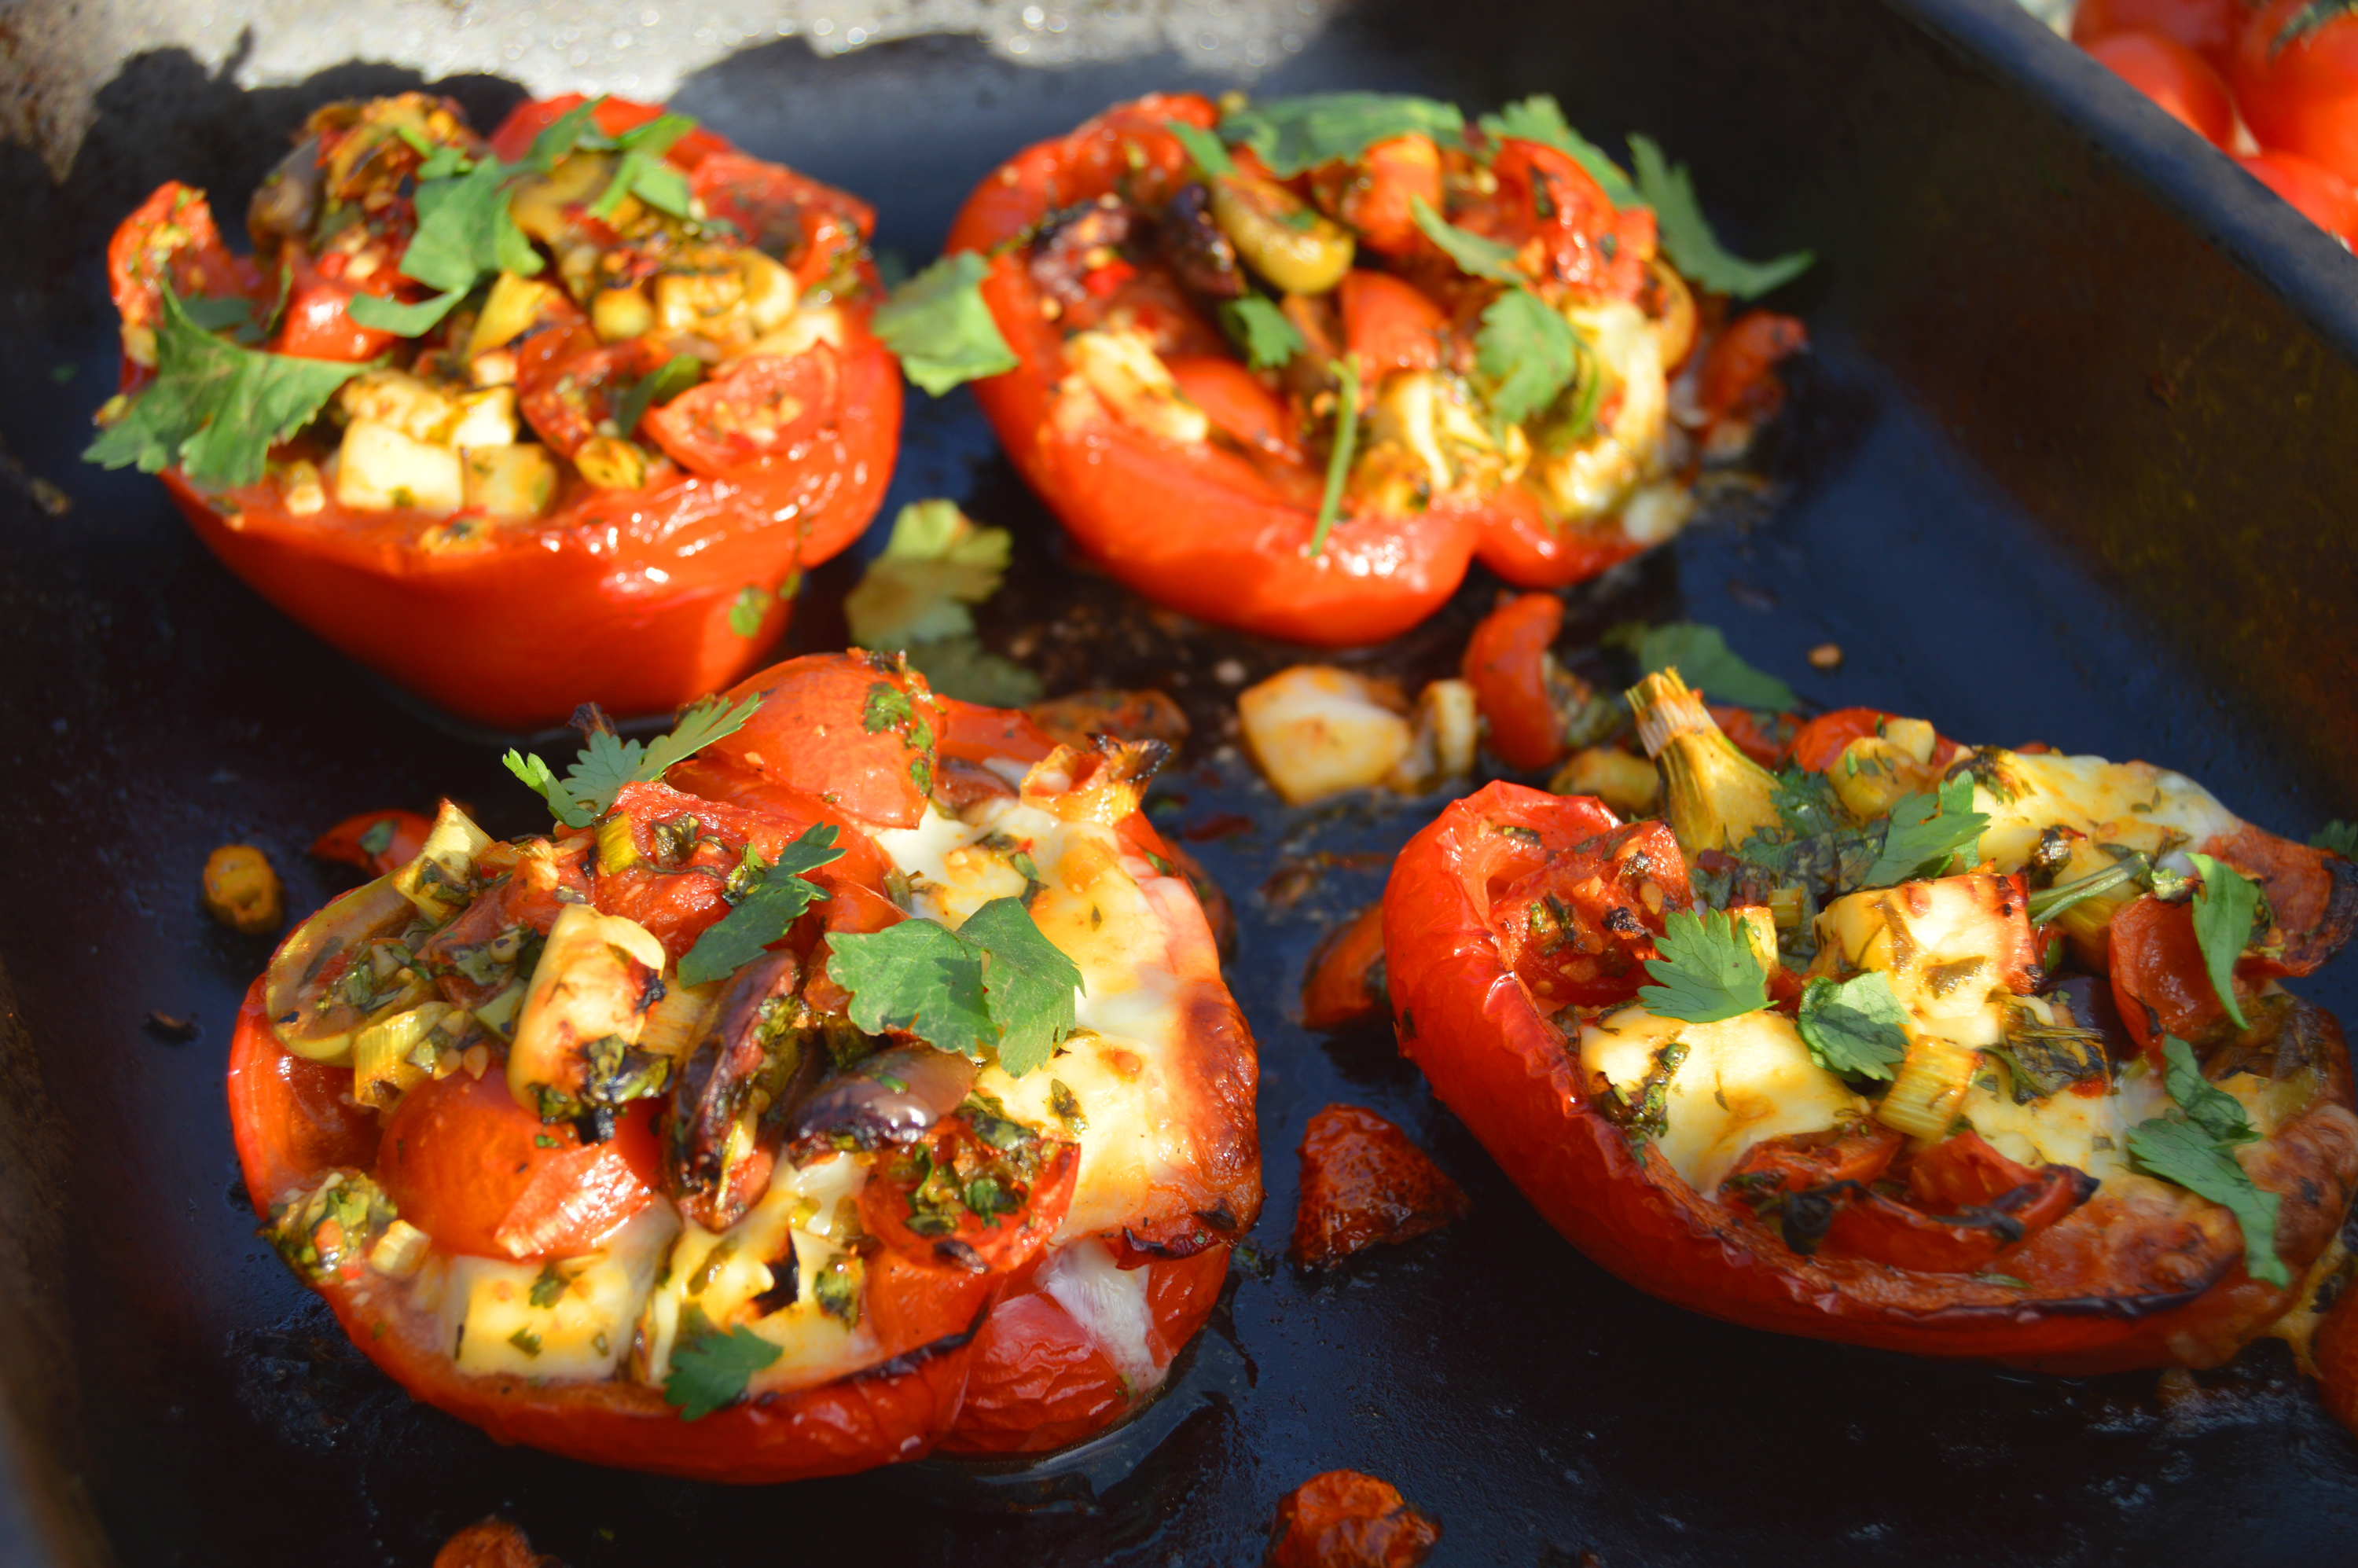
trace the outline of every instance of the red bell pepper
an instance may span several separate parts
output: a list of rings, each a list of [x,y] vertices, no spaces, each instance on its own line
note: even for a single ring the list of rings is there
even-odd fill
[[[2029,1171],[1968,1148],[1948,1151],[1897,1201],[1885,1185],[1899,1141],[1883,1133],[1757,1146],[1724,1187],[1785,1203],[1815,1194],[1826,1219],[1860,1216],[1803,1252],[1750,1205],[1692,1190],[1652,1144],[1639,1149],[1580,1082],[1577,1044],[1516,970],[1509,937],[1508,888],[1611,821],[1595,804],[1499,783],[1450,806],[1399,856],[1384,899],[1386,969],[1401,1047],[1546,1218],[1585,1253],[1632,1283],[1682,1306],[1753,1326],[1935,1357],[1990,1359],[2066,1372],[2222,1361],[2278,1316],[2292,1296],[2245,1276],[2241,1239],[2223,1211],[2177,1189],[2101,1188],[2089,1197],[2079,1172]],[[2358,1185],[2358,1130],[2342,1033],[2328,1014],[2293,1003],[2281,1022],[2320,1069],[2320,1093],[2246,1160],[2253,1180],[2279,1198],[2277,1249],[2294,1281],[2328,1243]],[[2027,1235],[1982,1276],[1955,1271],[1996,1254],[2012,1229]]]
[[[1140,884],[1156,920],[1182,1016],[1191,1167],[1158,1167],[1152,1184],[1095,1195],[1096,1217],[1079,1236],[1061,1238],[1081,1175],[1080,1145],[1049,1135],[1009,1210],[955,1210],[952,1228],[916,1224],[911,1195],[930,1171],[987,1166],[996,1154],[963,1104],[932,1122],[922,1145],[881,1151],[858,1200],[864,1246],[859,1323],[874,1342],[860,1371],[812,1387],[770,1391],[685,1422],[658,1388],[626,1379],[570,1382],[461,1373],[438,1314],[413,1306],[329,1220],[308,1233],[318,1253],[302,1269],[365,1354],[413,1393],[494,1434],[588,1461],[708,1479],[756,1483],[843,1473],[917,1456],[938,1444],[974,1454],[1036,1452],[1089,1436],[1136,1407],[1214,1308],[1233,1238],[1251,1227],[1260,1198],[1251,1037],[1221,979],[1210,934],[1184,883],[1164,872]],[[1057,746],[1022,715],[938,698],[894,661],[841,654],[792,660],[727,695],[764,699],[743,728],[653,782],[623,784],[600,833],[572,830],[530,846],[411,955],[450,1003],[480,1007],[507,981],[471,970],[488,943],[548,932],[563,912],[582,905],[640,923],[674,962],[730,910],[723,881],[751,853],[771,861],[806,827],[831,825],[843,855],[809,873],[827,894],[773,946],[768,974],[820,975],[828,934],[878,930],[909,917],[885,892],[890,862],[875,835],[931,809],[922,782],[1051,758]],[[353,1102],[353,1069],[305,1059],[280,1044],[257,979],[237,1021],[227,1082],[232,1127],[250,1196],[274,1220],[335,1171],[373,1180],[438,1253],[527,1260],[579,1256],[634,1214],[663,1202],[723,1225],[761,1196],[780,1153],[761,1142],[714,1193],[682,1185],[688,1112],[708,1103],[694,1087],[624,1102],[602,1138],[520,1102],[496,1054],[411,1083],[384,1121]],[[1123,1270],[1146,1304],[1143,1344],[1108,1341],[1104,1325],[1073,1315],[1056,1273],[1072,1247],[1099,1248],[1087,1266]],[[1106,825],[1143,866],[1167,849],[1136,809]],[[893,728],[868,726],[878,687],[890,687],[916,717]],[[814,983],[800,997],[823,1011],[841,1005]]]
[[[787,353],[743,351],[714,378],[647,413],[640,488],[600,488],[571,463],[622,386],[681,353],[709,359],[721,351],[663,326],[614,346],[601,345],[570,299],[556,301],[515,348],[524,415],[559,460],[556,487],[539,516],[494,518],[480,511],[355,510],[341,503],[317,440],[279,447],[262,481],[224,489],[195,484],[177,467],[161,478],[206,545],[266,598],[333,645],[466,719],[507,729],[557,722],[585,698],[622,715],[665,711],[741,677],[784,633],[798,574],[842,551],[864,529],[881,501],[897,449],[902,391],[895,362],[867,328],[881,287],[864,249],[873,213],[850,196],[739,153],[710,132],[691,131],[663,156],[706,207],[784,265],[806,293],[824,287],[838,310],[838,335]],[[200,194],[176,185],[163,188],[117,231],[109,265],[127,338],[124,391],[135,394],[148,378],[163,276],[182,295],[237,296],[265,316],[279,299],[277,269],[228,254]],[[283,241],[290,285],[270,349],[291,356],[353,362],[418,348],[463,358],[464,340],[445,350],[432,330],[416,343],[352,319],[357,295],[391,290],[413,220],[405,196],[387,207],[367,280],[356,284],[341,253],[314,258],[296,236]],[[581,101],[570,96],[524,104],[488,140],[493,154],[518,160],[539,131]],[[658,108],[606,99],[595,120],[611,135],[654,118]],[[661,258],[600,224],[609,256],[652,273]],[[551,387],[578,389],[568,413]],[[403,281],[405,301],[427,291]]]
[[[1440,210],[1446,191],[1472,189],[1473,155],[1405,135],[1282,180],[1284,190],[1352,227],[1359,243],[1356,265],[1308,301],[1306,339],[1287,379],[1238,367],[1224,383],[1202,368],[1206,358],[1237,362],[1209,307],[1241,281],[1204,291],[1165,254],[1112,254],[1113,243],[1075,244],[1067,265],[1053,236],[1035,255],[1033,238],[1055,216],[1098,204],[1114,219],[1081,219],[1128,233],[1124,213],[1152,217],[1191,187],[1190,157],[1167,126],[1173,121],[1210,128],[1219,118],[1200,95],[1156,94],[1107,111],[1069,134],[1016,154],[976,188],[950,231],[950,252],[971,252],[990,261],[980,292],[1019,366],[975,384],[976,395],[1020,471],[1087,553],[1141,594],[1214,622],[1330,647],[1381,640],[1429,616],[1455,589],[1474,557],[1519,587],[1557,587],[1584,580],[1639,552],[1617,514],[1552,516],[1534,480],[1454,481],[1398,502],[1350,499],[1315,549],[1326,460],[1305,449],[1299,426],[1333,427],[1335,394],[1304,390],[1341,353],[1358,363],[1364,408],[1376,397],[1376,378],[1395,371],[1471,367],[1477,319],[1496,285],[1464,276],[1412,219],[1414,197]],[[1656,259],[1650,210],[1617,211],[1577,164],[1550,146],[1504,138],[1495,149],[1491,194],[1465,199],[1450,216],[1480,243],[1514,252],[1550,300],[1655,303],[1683,324],[1662,334],[1670,369],[1690,351],[1693,305],[1683,285],[1650,287],[1667,270]],[[1099,324],[1129,324],[1153,336],[1183,395],[1225,441],[1158,435],[1076,395],[1068,382],[1067,332]],[[1268,172],[1248,146],[1234,149],[1238,178]],[[1260,396],[1238,389],[1239,378],[1258,382]],[[1445,184],[1444,167],[1470,178]]]

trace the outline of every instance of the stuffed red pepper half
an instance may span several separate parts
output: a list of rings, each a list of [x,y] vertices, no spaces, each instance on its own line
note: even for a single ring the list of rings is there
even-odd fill
[[[997,1455],[1057,1447],[1108,1426],[1152,1393],[1217,1300],[1230,1248],[1260,1205],[1253,1042],[1223,981],[1201,907],[1137,807],[1159,744],[1055,745],[1022,716],[938,698],[901,660],[858,653],[802,658],[763,673],[645,746],[599,730],[567,775],[510,753],[560,818],[553,834],[495,843],[448,803],[415,860],[330,903],[290,935],[250,993],[233,1045],[228,1099],[247,1186],[278,1252],[332,1307],[356,1345],[412,1392],[499,1437],[595,1462],[719,1480],[763,1482],[857,1470],[936,1450]]]
[[[1401,857],[1383,904],[1389,986],[1402,1047],[1551,1222],[1592,1257],[1639,1287],[1702,1313],[1790,1334],[2062,1371],[2219,1363],[2281,1321],[2302,1325],[2345,1261],[2336,1238],[2358,1185],[2358,1123],[2342,1030],[2277,981],[2312,970],[2347,936],[2358,902],[2358,870],[2338,855],[2287,842],[2238,819],[2192,780],[2144,763],[1954,745],[1922,721],[1852,710],[1803,728],[1781,778],[1743,756],[1671,671],[1632,692],[1642,736],[1663,771],[1670,819],[1625,825],[1595,800],[1497,784],[1448,807]]]
[[[585,697],[624,715],[666,711],[741,676],[782,633],[801,570],[846,548],[875,512],[893,465],[900,416],[899,373],[868,324],[880,287],[865,245],[873,214],[857,199],[738,150],[686,117],[613,99],[526,103],[486,142],[449,101],[409,93],[321,108],[249,205],[250,255],[228,248],[200,190],[167,183],[118,228],[108,254],[124,347],[122,392],[102,410],[92,460],[158,472],[209,547],[279,608],[356,658],[468,719],[510,728],[557,722]]]
[[[1753,267],[1717,250],[1685,180],[1639,137],[1639,183],[1573,133],[1550,98],[1533,98],[1471,125],[1453,104],[1353,92],[1251,105],[1187,94],[1149,95],[1018,154],[978,186],[952,229],[944,289],[964,279],[1002,341],[972,358],[979,398],[1016,465],[1089,555],[1145,596],[1217,622],[1322,645],[1389,638],[1432,613],[1476,558],[1513,583],[1549,588],[1585,579],[1671,535],[1687,520],[1697,448],[1733,456],[1774,402],[1774,362],[1803,342],[1798,321],[1759,314],[1725,326],[1725,300],[1697,288],[1758,292],[1793,275],[1806,257]],[[1680,219],[1660,254],[1657,207]]]

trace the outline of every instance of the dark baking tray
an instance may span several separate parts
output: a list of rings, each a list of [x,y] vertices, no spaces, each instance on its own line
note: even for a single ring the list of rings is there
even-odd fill
[[[2152,1374],[2064,1382],[1762,1336],[1663,1307],[1591,1267],[1544,1227],[1378,1032],[1321,1041],[1290,1021],[1302,961],[1322,928],[1379,891],[1387,857],[1434,802],[1281,811],[1224,745],[1222,658],[1263,673],[1287,651],[1191,631],[1072,566],[964,395],[915,403],[893,501],[945,492],[1020,534],[1022,572],[984,626],[1065,689],[1103,679],[1169,686],[1198,722],[1163,808],[1236,897],[1243,932],[1231,974],[1261,1042],[1269,1205],[1253,1243],[1282,1251],[1304,1119],[1330,1100],[1363,1102],[1404,1123],[1476,1196],[1467,1223],[1320,1279],[1249,1270],[1160,1404],[1081,1454],[1014,1472],[930,1465],[832,1483],[736,1491],[595,1470],[512,1449],[409,1401],[368,1367],[253,1237],[222,1114],[221,1068],[235,999],[268,947],[211,925],[196,906],[197,868],[219,841],[265,845],[304,908],[341,885],[302,847],[347,812],[455,794],[508,832],[534,816],[482,741],[439,725],[270,611],[203,553],[150,480],[86,470],[74,458],[114,373],[98,253],[114,218],[166,176],[208,184],[231,211],[308,106],[412,79],[359,64],[287,90],[243,92],[171,53],[128,65],[62,187],[24,148],[0,150],[0,796],[8,827],[0,870],[0,1559],[14,1564],[425,1564],[450,1530],[497,1509],[574,1564],[767,1562],[1251,1563],[1277,1498],[1312,1472],[1346,1465],[1389,1476],[1445,1524],[1439,1563],[2346,1563],[2358,1554],[2358,1444],[2328,1422],[2277,1344],[2163,1392]],[[1822,704],[1870,703],[1935,717],[1950,733],[2145,757],[2193,772],[2247,816],[2296,835],[2358,806],[2351,519],[2358,516],[2358,263],[2003,0],[1371,4],[1347,12],[1260,91],[1358,84],[1433,91],[1477,105],[1545,88],[1597,137],[1646,128],[1691,162],[1726,233],[1750,252],[1810,244],[1821,264],[1791,294],[1818,341],[1756,495],[1729,497],[1671,549],[1573,596],[1575,635],[1636,617],[1695,616]],[[793,41],[745,51],[692,79],[676,101],[743,142],[875,199],[884,243],[922,260],[968,185],[1003,153],[1140,89],[1191,81],[1175,57],[1054,73],[1017,69],[967,40],[927,39],[821,60]],[[1418,676],[1445,666],[1494,585],[1475,581],[1442,621],[1368,660]],[[805,647],[837,642],[849,561],[817,576],[795,633]],[[489,119],[516,89],[475,78],[448,85]],[[1812,674],[1801,653],[1833,639],[1849,654],[1839,673]],[[150,1010],[195,1016],[192,1043],[150,1033]]]

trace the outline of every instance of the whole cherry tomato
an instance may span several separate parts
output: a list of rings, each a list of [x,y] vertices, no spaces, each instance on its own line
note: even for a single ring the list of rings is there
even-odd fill
[[[2228,81],[2246,124],[2265,149],[2296,154],[2310,160],[2358,185],[2358,13],[2339,9],[2309,31],[2294,33],[2288,27],[2309,7],[2307,0],[2275,0],[2244,24],[2228,64]]]
[[[2204,58],[2184,44],[2159,32],[2131,30],[2109,33],[2086,46],[2089,53],[2173,117],[2223,149],[2232,144],[2235,114],[2226,86]]]
[[[2070,37],[2083,48],[2109,35],[2130,30],[2144,30],[2164,35],[2213,61],[2223,60],[2232,49],[2244,11],[2237,0],[2081,0],[2072,14]]]

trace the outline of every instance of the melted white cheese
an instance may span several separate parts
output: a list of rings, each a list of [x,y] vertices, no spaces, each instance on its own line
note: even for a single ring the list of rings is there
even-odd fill
[[[2116,843],[2150,853],[2159,849],[2168,832],[2182,834],[2196,849],[2215,836],[2234,832],[2243,824],[2202,786],[2183,775],[2140,762],[2113,762],[2100,757],[1985,751],[2015,793],[2008,800],[1984,783],[1975,787],[1974,810],[1989,815],[1990,826],[1981,838],[1980,852],[2006,871],[2021,869],[2041,833],[2051,826],[2073,829],[2100,843]]]
[[[518,1263],[464,1255],[439,1260],[438,1279],[422,1282],[428,1301],[438,1299],[446,1344],[455,1344],[458,1368],[471,1374],[504,1373],[547,1380],[601,1379],[611,1376],[631,1343],[632,1327],[679,1221],[670,1205],[659,1198],[615,1232],[603,1249],[578,1259]],[[530,1299],[546,1269],[564,1279],[552,1304],[536,1307]]]
[[[1146,1269],[1120,1270],[1108,1249],[1096,1240],[1085,1240],[1055,1252],[1038,1277],[1042,1291],[1059,1304],[1091,1336],[1120,1372],[1132,1396],[1158,1386],[1164,1371],[1156,1365],[1148,1339],[1152,1324]]]

